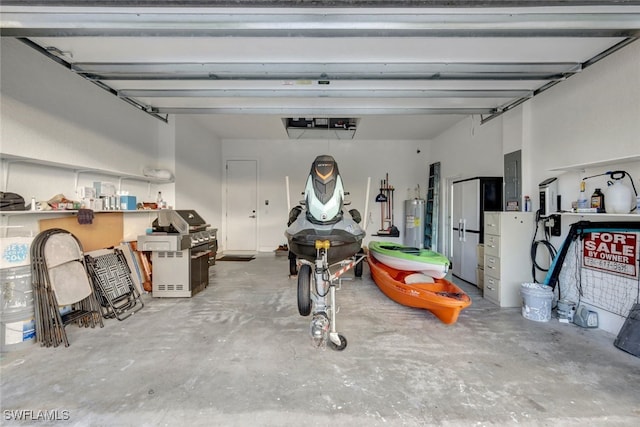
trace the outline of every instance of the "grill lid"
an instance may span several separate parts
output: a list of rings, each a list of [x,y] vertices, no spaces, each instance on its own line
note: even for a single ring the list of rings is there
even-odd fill
[[[158,218],[153,222],[154,227],[166,232],[177,232],[181,234],[187,234],[200,231],[204,231],[210,224],[205,223],[204,219],[194,210],[160,210],[158,213]]]

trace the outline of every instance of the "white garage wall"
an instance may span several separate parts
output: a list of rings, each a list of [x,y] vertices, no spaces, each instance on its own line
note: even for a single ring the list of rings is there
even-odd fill
[[[533,148],[532,152],[533,160],[549,169],[576,164],[582,164],[609,159],[636,156],[640,153],[640,43],[636,42],[626,47],[540,95],[532,100],[530,129]]]
[[[184,116],[175,116],[176,132],[175,167],[177,179],[175,186],[175,205],[183,209],[194,209],[209,224],[220,231],[222,198],[222,143],[192,118]]]
[[[367,243],[380,227],[380,205],[375,203],[375,196],[379,193],[380,181],[388,172],[390,184],[395,187],[395,225],[403,232],[403,202],[410,194],[413,198],[415,188],[419,185],[423,197],[425,197],[429,159],[429,142],[417,143],[413,141],[331,141],[311,140],[249,141],[227,140],[223,142],[223,157],[225,161],[229,159],[257,159],[259,163],[258,204],[258,222],[259,226],[258,247],[259,251],[272,251],[280,244],[287,243],[284,234],[288,217],[285,177],[289,176],[291,204],[295,205],[300,199],[312,163],[316,156],[324,154],[332,155],[336,159],[346,190],[350,192],[351,208],[358,209],[364,217],[367,180],[371,176],[369,205],[370,217],[367,228]],[[265,205],[265,200],[269,200],[269,206]]]
[[[500,117],[481,125],[479,116],[471,116],[464,119],[434,139],[432,146],[432,156],[435,161],[441,161],[441,172],[443,180],[450,178],[468,178],[476,176],[502,176],[502,118]]]
[[[144,166],[167,167],[158,163],[159,154],[158,135],[165,132],[166,124],[130,106],[80,77],[72,73],[14,39],[1,38],[1,80],[1,145],[0,150],[4,153],[96,168],[114,170],[132,174],[141,174]]]

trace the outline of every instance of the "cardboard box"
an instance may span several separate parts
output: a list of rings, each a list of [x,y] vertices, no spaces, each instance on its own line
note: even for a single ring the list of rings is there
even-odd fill
[[[484,287],[484,268],[477,267],[476,272],[476,285],[479,289],[483,289]]]
[[[137,208],[137,203],[136,196],[127,195],[125,196],[120,196],[120,210],[136,210]]]
[[[484,244],[478,244],[477,247],[477,266],[483,268],[484,264]]]

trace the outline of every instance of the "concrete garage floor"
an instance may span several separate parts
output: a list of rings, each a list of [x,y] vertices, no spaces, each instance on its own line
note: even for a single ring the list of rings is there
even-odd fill
[[[348,338],[348,347],[342,352],[312,349],[309,334],[309,319],[298,316],[295,278],[288,278],[288,259],[261,254],[251,262],[218,262],[211,270],[211,284],[206,290],[190,299],[155,299],[145,295],[146,308],[125,321],[107,320],[103,329],[84,329],[68,326],[71,347],[43,348],[37,346],[2,354],[2,425],[147,426],[469,426],[640,426],[640,359],[614,348],[612,334],[557,322],[538,323],[523,318],[518,309],[500,309],[483,300],[476,287],[464,286],[474,301],[454,325],[444,325],[428,312],[401,306],[385,297],[371,280],[367,265],[362,279],[346,282],[338,294],[338,329]],[[15,422],[11,415],[20,410],[56,412],[60,421]]]

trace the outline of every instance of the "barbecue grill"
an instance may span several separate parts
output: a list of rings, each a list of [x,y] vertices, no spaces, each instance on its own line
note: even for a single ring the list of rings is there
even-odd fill
[[[191,297],[208,287],[210,259],[214,261],[217,249],[217,229],[211,227],[193,210],[159,210],[157,219],[153,221],[151,234],[142,235],[138,237],[138,246],[139,250],[152,252],[152,263],[153,267],[152,282],[152,297]]]

